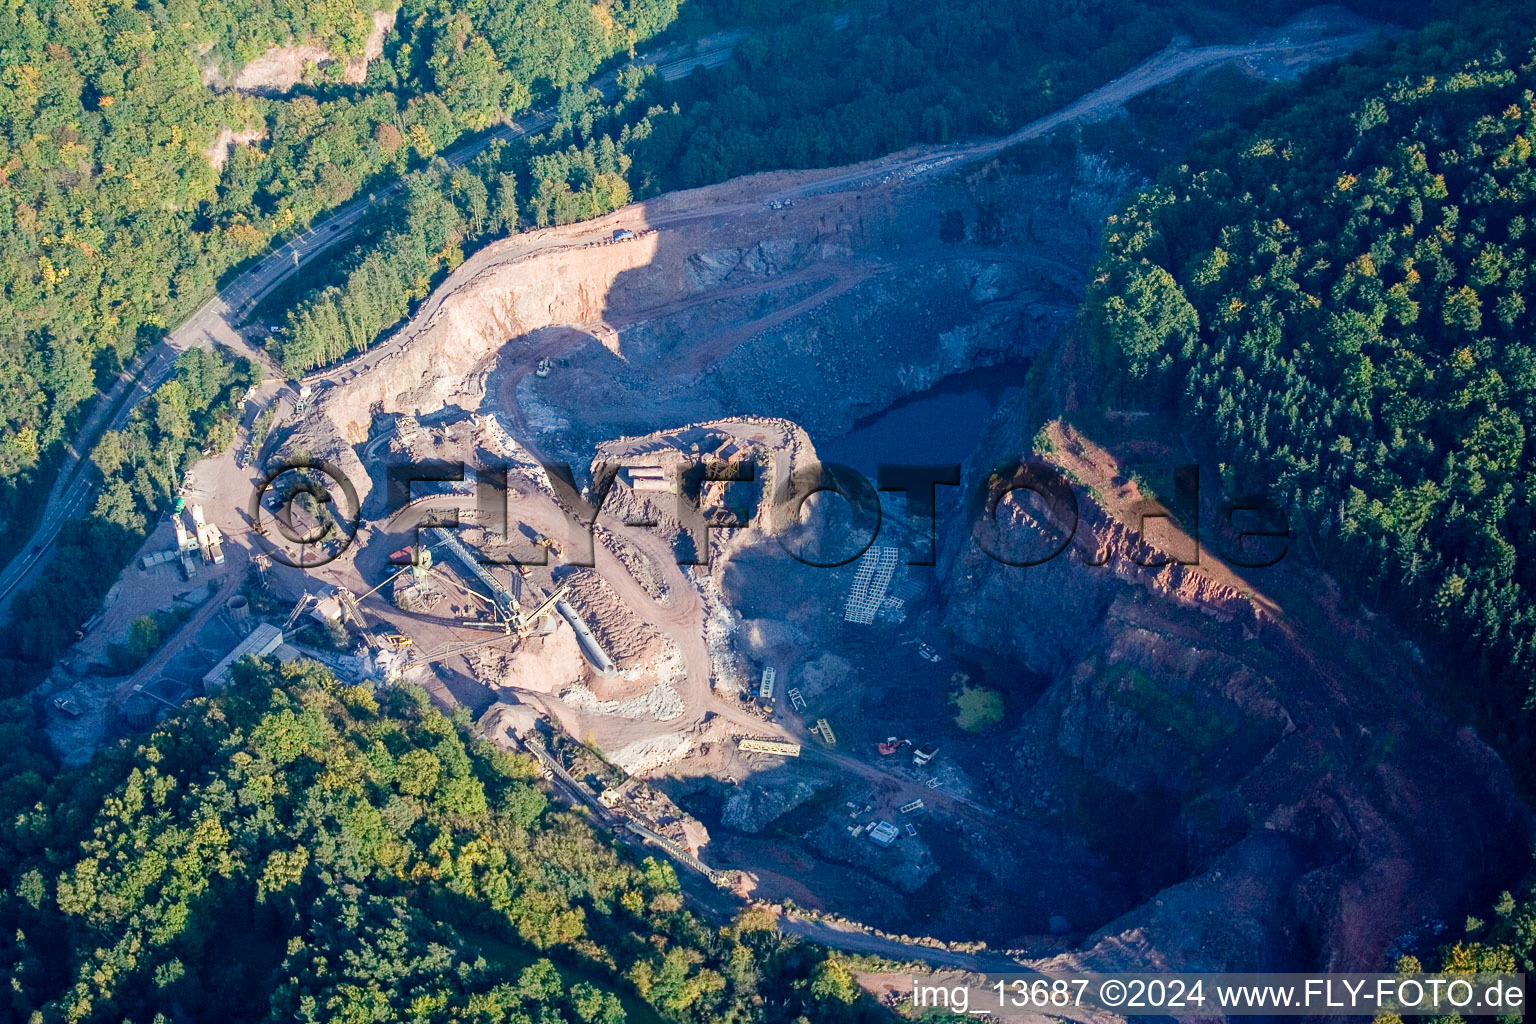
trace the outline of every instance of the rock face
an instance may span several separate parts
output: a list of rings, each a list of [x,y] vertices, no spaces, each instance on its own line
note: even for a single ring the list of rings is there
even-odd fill
[[[343,437],[365,436],[374,415],[479,405],[476,375],[489,356],[514,364],[525,349],[556,347],[561,370],[542,379],[528,375],[501,397],[538,433],[549,434],[547,453],[586,461],[595,445],[611,437],[649,433],[659,424],[750,414],[788,416],[817,437],[839,434],[861,417],[952,373],[1029,356],[1075,315],[1098,226],[1073,211],[1072,195],[1102,186],[1069,167],[1029,172],[996,166],[967,176],[803,197],[765,226],[760,215],[683,217],[677,213],[771,191],[753,179],[658,199],[588,223],[519,234],[489,246],[459,267],[395,336],[332,376],[348,387],[321,392],[315,403]],[[616,226],[637,230],[638,236],[621,244],[596,244]],[[1019,193],[1038,198],[1026,211],[1015,209]]]
[[[890,884],[903,893],[912,894],[917,892],[940,871],[940,867],[923,844],[915,841],[899,842],[883,848],[863,838],[850,843],[840,820],[826,826],[813,830],[808,838],[809,845],[829,860],[846,864]]]
[[[1090,931],[1069,962],[1102,967],[1381,969],[1400,936],[1476,909],[1521,869],[1532,829],[1504,768],[1483,743],[1429,707],[1419,669],[1385,628],[1364,637],[1322,573],[1281,579],[1285,600],[1255,598],[1270,583],[1176,565],[1147,569],[1155,548],[1089,499],[1115,488],[1082,465],[1077,532],[1060,558],[1027,569],[999,564],[971,543],[944,547],[937,589],[946,644],[1040,681],[991,747],[999,753],[985,802],[1006,804],[1050,840],[1048,910],[1031,929]],[[318,391],[307,432],[309,449],[367,480],[354,449],[379,414],[477,407],[487,392],[481,369],[493,355],[511,364],[543,352],[541,330],[571,334],[554,373],[501,391],[508,418],[560,417],[561,433],[538,436],[546,455],[588,457],[595,440],[726,415],[786,415],[826,435],[946,374],[1035,353],[1073,316],[1105,202],[1127,183],[1091,169],[1035,174],[994,166],[926,185],[804,197],[765,230],[761,217],[698,217],[699,194],[667,197],[590,224],[514,236],[477,254],[428,300],[402,334],[336,375],[350,386]],[[723,825],[753,836],[833,783],[772,770],[748,780],[724,802]],[[1037,420],[1021,405],[1002,410],[966,481],[984,480],[995,462],[1030,450]],[[923,886],[932,861],[859,847],[853,854],[842,853],[907,892]],[[809,658],[793,678],[809,692],[834,692],[848,667],[830,654]],[[996,881],[1018,865],[979,842],[973,852]],[[621,244],[594,244],[591,237],[652,222],[662,227]],[[1017,917],[978,886],[975,914]],[[708,192],[731,203],[758,196],[738,182]],[[629,753],[646,765],[682,738]],[[1030,512],[1010,505],[1004,526],[1028,526]]]
[[[1390,952],[1434,922],[1458,922],[1520,873],[1532,826],[1502,763],[1470,730],[1456,728],[1422,697],[1422,672],[1384,622],[1350,635],[1327,623],[1352,618],[1316,565],[1248,572],[1248,584],[1210,566],[1142,568],[1151,552],[1141,538],[1090,500],[1113,489],[1078,462],[1080,519],[1069,549],[1046,565],[1020,569],[991,560],[971,542],[941,568],[948,578],[945,626],[954,640],[993,652],[1047,681],[1010,739],[1016,769],[1005,772],[1017,806],[1040,806],[1055,794],[1093,794],[1064,802],[1062,824],[1083,834],[1141,886],[1146,902],[1094,931],[1077,952],[1052,964],[1107,969],[1386,970]],[[973,477],[1016,446],[1026,410],[1016,406],[1001,413],[989,450],[968,469]],[[1272,584],[1286,599],[1268,604],[1262,592]]]
[[[802,246],[793,238],[769,238],[749,247],[700,251],[689,256],[686,262],[689,282],[696,292],[720,286],[735,279],[739,281],[757,277],[769,277],[795,269],[798,263],[797,256],[803,255]]]
[[[807,699],[818,696],[834,690],[848,679],[852,666],[847,659],[830,652],[824,652],[815,658],[797,666],[790,677],[789,685],[798,687]]]
[[[790,777],[781,773],[767,773],[744,783],[726,799],[722,812],[722,821],[726,826],[748,834],[759,833],[776,819],[804,804],[831,785],[823,780],[800,776]]]

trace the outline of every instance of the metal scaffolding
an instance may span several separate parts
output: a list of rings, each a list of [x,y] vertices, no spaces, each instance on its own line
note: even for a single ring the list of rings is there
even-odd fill
[[[861,557],[845,607],[845,620],[856,624],[871,624],[884,602],[887,589],[897,567],[899,556],[899,549],[893,546],[873,546]]]

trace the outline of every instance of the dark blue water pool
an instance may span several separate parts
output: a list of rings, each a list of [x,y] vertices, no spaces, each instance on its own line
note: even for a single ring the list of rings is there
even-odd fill
[[[941,379],[933,388],[905,397],[882,411],[857,422],[850,432],[836,439],[812,438],[822,461],[846,464],[874,479],[879,463],[935,464],[962,463],[976,449],[986,425],[1008,390],[1023,385],[1028,368],[1023,363],[970,371]]]

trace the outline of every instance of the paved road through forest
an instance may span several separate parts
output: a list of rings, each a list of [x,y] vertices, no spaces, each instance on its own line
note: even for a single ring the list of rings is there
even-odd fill
[[[392,197],[403,185],[398,181],[339,207],[331,216],[283,244],[229,282],[184,323],[121,370],[109,389],[95,402],[67,450],[32,536],[0,574],[0,620],[8,613],[10,596],[47,563],[51,547],[66,521],[84,516],[94,495],[95,482],[84,460],[106,430],[122,428],[135,408],[172,374],[176,357],[188,348],[220,344],[280,375],[277,365],[265,351],[250,346],[234,327],[250,308],[315,258],[350,237],[374,206]],[[449,148],[441,155],[451,166],[463,165],[498,140],[510,140],[541,131],[555,122],[554,111],[534,110],[483,135]],[[684,77],[699,67],[714,67],[728,58],[740,34],[727,34],[709,48],[689,56],[658,65],[658,72],[669,80]],[[616,88],[615,76],[610,74],[590,84],[608,96]],[[267,401],[277,393],[274,388],[264,396]]]
[[[96,484],[83,459],[105,429],[121,427],[135,407],[171,374],[176,355],[189,347],[219,342],[272,368],[270,357],[250,347],[231,326],[231,321],[317,255],[348,236],[372,206],[400,188],[399,182],[341,208],[335,215],[276,250],[227,285],[178,329],[125,368],[114,387],[98,402],[82,426],[59,473],[33,536],[0,576],[0,617],[6,613],[10,595],[46,562],[48,551],[66,520],[83,515]],[[1067,124],[1093,120],[1148,91],[1188,74],[1234,60],[1264,56],[1287,56],[1302,62],[1341,55],[1375,37],[1371,31],[1294,42],[1289,40],[1195,47],[1172,44],[1099,88],[1003,137],[941,147],[916,148],[729,207],[683,208],[649,222],[653,228],[760,207],[767,200],[840,190],[868,180],[896,175],[910,176],[991,156],[1021,142],[1039,138]],[[451,284],[436,290],[401,331],[362,355],[307,379],[340,384],[378,364],[389,353],[408,344],[456,288]],[[484,269],[526,259],[570,243],[538,237],[525,246],[489,247],[472,256],[454,275],[462,284]],[[465,163],[497,138],[514,138],[540,130],[555,120],[552,112],[537,111],[444,153],[451,163]],[[681,77],[699,66],[712,66],[727,59],[734,37],[720,47],[658,67],[669,78]],[[612,74],[593,84],[604,91],[614,87]]]

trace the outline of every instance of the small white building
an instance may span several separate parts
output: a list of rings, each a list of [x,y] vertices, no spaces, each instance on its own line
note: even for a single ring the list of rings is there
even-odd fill
[[[899,831],[895,825],[883,820],[875,824],[868,834],[868,839],[879,847],[888,847],[899,836]]]

